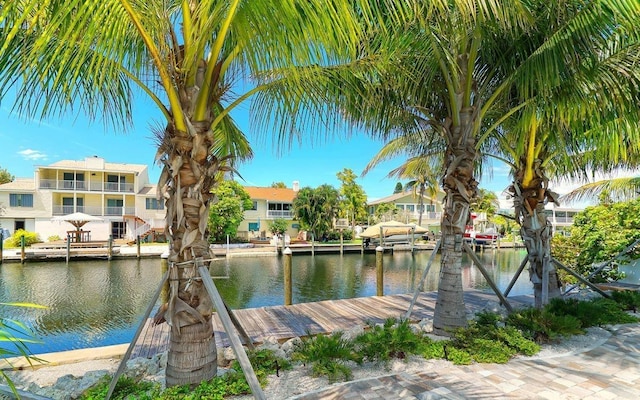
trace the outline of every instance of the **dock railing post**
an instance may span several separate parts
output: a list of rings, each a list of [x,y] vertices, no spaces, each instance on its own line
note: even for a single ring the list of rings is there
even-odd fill
[[[70,240],[71,242],[71,237],[68,233],[67,235],[66,246],[66,263],[69,263],[70,259],[70,251],[71,245]]]
[[[2,265],[3,259],[3,243],[4,237],[3,232],[4,231],[0,230],[0,265]]]
[[[111,235],[110,234],[108,238],[107,251],[107,257],[109,261],[112,259],[112,254],[113,240],[113,236]]]
[[[136,241],[137,243],[137,258],[140,258],[141,256],[141,239],[140,235],[137,235]]]
[[[292,250],[288,247],[283,251],[284,259],[284,301],[285,305],[292,305]]]
[[[311,252],[312,258],[315,254],[315,240],[314,233],[311,233]]]
[[[383,255],[384,249],[381,245],[376,248],[376,279],[377,287],[376,296],[384,296],[384,276],[383,259]]]

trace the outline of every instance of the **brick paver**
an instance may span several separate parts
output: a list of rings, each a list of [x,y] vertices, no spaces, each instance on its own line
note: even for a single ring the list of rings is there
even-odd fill
[[[388,375],[335,385],[322,390],[291,397],[290,400],[313,400],[342,399],[365,400],[382,399],[386,400],[405,399],[512,399],[640,399],[640,323],[610,327],[611,335],[607,341],[590,350],[549,358],[515,359],[506,364],[475,364],[463,367],[452,366],[436,371],[428,371],[418,374],[408,374],[404,373]]]

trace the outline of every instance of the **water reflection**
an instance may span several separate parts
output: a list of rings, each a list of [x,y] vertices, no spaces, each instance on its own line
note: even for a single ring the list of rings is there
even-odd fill
[[[65,350],[125,343],[130,341],[163,275],[162,261],[158,259],[71,262],[68,266],[64,263],[3,264],[0,268],[0,302],[30,302],[46,305],[49,309],[42,310],[11,307],[2,307],[2,317],[23,321],[35,331],[45,344],[29,346],[34,353]],[[376,295],[375,254],[349,254],[341,255],[293,256],[293,303]],[[284,304],[282,258],[268,257],[238,257],[216,261],[212,264],[211,273],[222,296],[231,308],[248,308]],[[430,256],[430,252],[383,254],[385,267],[384,284],[385,294],[409,293],[414,291]],[[479,254],[499,288],[505,289],[524,256],[524,251],[502,250]],[[489,290],[479,270],[464,260],[463,285],[467,287]],[[440,258],[436,257],[424,285],[426,291],[437,290]],[[512,291],[512,295],[532,293],[527,274],[523,274]]]

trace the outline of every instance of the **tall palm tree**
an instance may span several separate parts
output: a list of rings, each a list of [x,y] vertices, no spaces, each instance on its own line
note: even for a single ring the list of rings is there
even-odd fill
[[[418,225],[422,226],[422,218],[424,210],[424,197],[427,192],[432,204],[437,197],[439,190],[439,172],[442,168],[442,159],[438,155],[439,149],[434,146],[430,146],[426,149],[418,144],[424,141],[424,132],[420,131],[416,132],[412,131],[394,138],[384,145],[381,149],[369,162],[361,174],[364,176],[381,163],[399,156],[409,157],[399,166],[390,171],[386,176],[390,178],[409,179],[405,187],[412,190],[419,202],[418,207],[420,211]]]
[[[385,13],[360,47],[359,58],[370,62],[356,62],[346,66],[333,66],[323,72],[328,84],[321,90],[314,81],[313,89],[326,98],[339,113],[373,134],[387,139],[395,133],[422,130],[426,126],[445,143],[444,166],[441,182],[445,194],[442,224],[443,244],[442,266],[434,319],[434,332],[450,335],[450,329],[466,325],[461,273],[462,237],[470,216],[470,206],[477,195],[477,161],[492,132],[502,129],[507,121],[537,99],[542,99],[556,91],[580,68],[585,68],[587,60],[596,59],[609,45],[614,46],[618,36],[637,41],[638,4],[633,0],[516,0],[500,3],[493,0],[397,1],[375,2],[384,5]],[[633,57],[639,53],[626,45],[628,53],[621,63],[621,74],[634,67]],[[377,55],[386,63],[374,63]]]
[[[292,108],[322,100],[295,88],[296,72],[306,66],[331,65],[355,54],[354,40],[359,34],[349,1],[313,0],[298,2],[284,0],[226,1],[204,0],[107,0],[91,2],[72,0],[13,0],[0,2],[0,28],[4,34],[0,50],[0,95],[12,86],[17,88],[17,109],[25,114],[46,117],[77,109],[94,118],[100,117],[120,128],[126,128],[132,115],[134,94],[149,96],[165,120],[156,131],[158,150],[156,159],[163,167],[158,188],[166,203],[167,232],[170,239],[171,293],[166,319],[172,328],[166,378],[168,386],[197,383],[216,376],[216,352],[211,321],[212,303],[197,273],[196,264],[209,258],[207,215],[212,196],[210,190],[235,163],[251,156],[249,144],[228,113],[257,92],[293,88],[278,93],[278,99]],[[256,78],[245,92],[240,82]],[[286,127],[295,130],[298,125],[294,121]]]
[[[551,225],[544,211],[544,205],[550,202],[559,204],[558,195],[549,188],[550,178],[584,178],[595,171],[609,171],[620,166],[637,166],[640,147],[640,112],[637,107],[640,78],[639,58],[640,38],[631,25],[638,22],[640,14],[638,7],[626,16],[623,8],[606,8],[607,2],[589,2],[590,9],[610,13],[609,27],[594,37],[590,57],[577,59],[561,72],[566,78],[549,91],[530,90],[526,93],[511,92],[523,106],[512,114],[513,121],[504,120],[503,127],[490,133],[497,139],[498,151],[507,156],[503,159],[512,166],[513,183],[508,189],[514,201],[516,221],[521,225],[520,233],[527,248],[530,273],[538,306],[560,295],[560,283],[551,260],[550,249]],[[575,20],[585,17],[584,2],[566,1],[561,12],[565,19],[548,20],[547,35],[541,38],[545,43],[555,40],[566,31],[567,26],[583,26]]]

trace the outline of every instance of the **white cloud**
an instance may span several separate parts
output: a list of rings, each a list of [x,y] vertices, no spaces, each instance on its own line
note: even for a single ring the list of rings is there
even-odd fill
[[[47,155],[37,150],[29,149],[24,149],[26,150],[19,151],[18,154],[19,154],[26,160],[45,160],[47,159]]]

